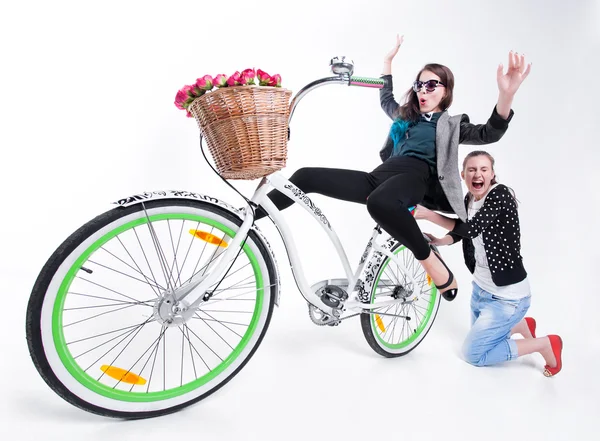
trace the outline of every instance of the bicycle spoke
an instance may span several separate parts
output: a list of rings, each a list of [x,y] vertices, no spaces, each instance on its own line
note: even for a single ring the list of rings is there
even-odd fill
[[[201,304],[203,306],[211,305],[218,302],[227,301],[256,301],[256,297],[253,298],[243,299],[238,298],[240,297],[251,294],[255,294],[256,290],[250,290],[252,291],[247,291],[225,298],[220,297],[218,298],[214,298],[214,296],[209,300]],[[269,285],[272,286],[274,285]]]
[[[235,271],[228,274],[227,276],[222,279],[223,281],[227,279],[246,267],[251,265],[249,262],[242,267]],[[219,289],[213,291],[220,291],[224,290],[229,289],[231,288],[222,288],[224,289]],[[251,275],[242,280],[245,280],[249,278],[249,277],[253,277],[253,275]],[[214,282],[212,286],[216,285],[217,283],[218,282]],[[239,281],[236,285],[240,283]]]
[[[179,240],[177,246],[177,250],[174,243],[171,228],[170,221],[171,220],[167,219],[167,224],[169,232],[169,235],[171,243],[171,248],[173,252],[173,262],[171,266],[170,265],[169,275],[173,280],[173,286],[176,287],[177,285],[177,280],[180,279],[181,274],[178,266],[177,259],[177,254],[179,246]],[[173,271],[175,268],[177,271],[178,277],[177,279],[173,277]],[[183,223],[182,228],[181,233],[183,229]],[[179,239],[182,237],[180,235]]]
[[[142,202],[142,206],[145,213],[147,222],[146,223],[152,240],[154,245],[164,278],[167,285],[167,289],[173,290],[173,288],[170,283],[171,281],[168,276],[166,259],[155,230],[150,219],[144,204]]]
[[[109,364],[109,366],[114,366],[116,361],[120,356],[127,348],[139,334],[139,333],[143,328],[143,327],[146,323],[140,327],[133,335],[131,339],[123,348],[117,355]],[[101,373],[103,374],[96,380],[99,381],[105,374],[105,372]]]
[[[219,252],[221,251],[221,246],[224,240],[227,235],[224,231],[223,235],[220,240],[219,244],[217,244],[213,253],[213,257],[208,264],[204,266],[204,271],[202,275],[204,276],[211,262],[215,260],[223,254],[223,253]]]
[[[216,330],[205,321],[204,320],[204,324],[210,328],[223,342],[229,346],[231,350],[234,350],[234,347],[229,344]]]
[[[146,304],[154,300],[149,300],[149,301],[127,302],[122,302],[110,304],[99,305],[87,306],[83,307],[65,308],[62,310],[64,311],[83,310],[88,309],[101,308],[115,306],[124,304],[128,304],[132,306],[141,305],[151,307],[154,305],[148,305]]]
[[[223,359],[209,346],[191,329],[188,328],[191,333],[207,348],[217,357],[221,360],[219,361],[223,361]],[[208,366],[207,367],[208,369]]]
[[[194,354],[192,351],[192,343],[190,340],[190,331],[187,324],[184,324],[183,327],[184,328],[186,333],[185,336],[188,342],[190,349],[190,358],[192,361],[192,367],[194,370],[194,378],[195,376],[197,380],[198,378],[198,374],[196,371],[196,363],[194,360]],[[196,348],[194,345],[194,350],[196,350]]]
[[[185,224],[185,220],[182,220],[181,227],[180,231],[177,245],[175,255],[177,255],[181,241]],[[181,272],[183,271],[183,267],[179,269],[179,271],[178,278],[176,282],[176,286],[181,283]]]
[[[393,324],[392,327],[391,339],[393,340],[394,338],[394,334],[397,322],[397,320],[392,319]],[[394,312],[397,313],[397,311]],[[404,327],[404,324],[403,325]]]
[[[413,307],[421,309],[425,311],[426,312],[427,312],[427,308],[424,307],[415,303],[414,301],[412,304]],[[421,313],[424,317],[425,313],[422,312]]]
[[[150,387],[153,376],[155,366],[157,357],[158,356],[159,348],[161,342],[164,337],[167,327],[163,326],[161,326],[161,332],[160,332],[158,340],[154,349],[154,357],[151,370],[146,391],[148,394]]]
[[[103,336],[107,335],[127,329],[131,329],[140,325],[131,325],[133,326],[129,326],[121,328],[111,331],[101,333],[93,336],[87,337],[72,341],[66,343],[66,345],[69,345],[81,342],[86,341]]]
[[[148,357],[148,358],[142,367],[140,371],[139,376],[142,377],[144,371],[150,360],[153,356],[157,350],[159,344],[163,334],[165,333],[162,331],[167,329],[161,326],[161,332],[158,337],[154,341],[151,346],[154,346]],[[132,392],[133,388],[137,385],[136,384],[132,384],[128,392]],[[148,381],[148,385],[150,383],[151,379]]]
[[[207,263],[199,269],[197,271],[197,268],[200,263],[205,250],[207,242],[205,242],[205,246],[201,255],[198,259],[194,268],[192,272],[192,276],[189,277],[184,284],[190,281],[198,274],[204,269],[203,277],[206,271],[211,264],[217,259],[222,256],[222,253],[219,253],[219,251],[226,235],[226,233],[223,233],[223,237],[220,238],[220,242],[216,245],[213,254]],[[213,230],[215,229],[211,229],[211,235]]]
[[[394,291],[383,291],[385,292],[380,292],[375,295],[377,296],[390,296],[394,294]]]
[[[418,312],[414,304],[410,306],[412,307],[414,314],[414,319],[416,323],[414,327],[417,330],[420,325],[420,324],[425,317],[425,314],[421,313]]]
[[[152,278],[146,276],[129,251],[125,246],[118,235],[116,238],[129,257],[137,268],[137,272],[143,276],[147,281],[149,285],[157,287],[164,291],[164,287],[160,286],[154,277],[153,273],[151,272]],[[147,262],[147,259],[138,237],[138,242],[144,256]],[[120,259],[115,255],[115,257],[133,269],[133,268],[124,261]],[[159,297],[160,293],[155,290],[155,292]],[[104,250],[112,255],[109,250]],[[155,284],[153,285],[149,282],[151,281]],[[135,228],[134,231],[135,233]],[[136,236],[137,238],[137,233]]]
[[[166,340],[164,337],[162,341],[163,343],[163,390],[166,390]]]
[[[192,349],[193,346],[190,340],[189,335],[189,329],[187,325],[188,324],[184,324],[184,328],[186,333],[186,337],[189,345],[190,352],[190,356],[192,363],[195,378],[197,379],[198,377],[197,373],[194,359]],[[196,350],[195,348],[194,346],[194,350]]]
[[[182,285],[189,282],[197,274],[196,270],[201,261],[208,244],[205,240],[204,245],[202,251],[197,261],[193,271],[192,272],[192,276],[183,283]],[[211,227],[211,229],[209,233],[211,236],[213,235],[214,227]],[[194,235],[192,235],[192,236],[192,241],[196,240]],[[222,243],[223,238],[221,238],[219,245]],[[208,263],[209,265],[212,261],[212,260]],[[198,227],[195,229],[198,230]]]
[[[208,319],[197,316],[194,316],[191,318],[206,321],[210,321],[220,323],[230,324],[242,326],[247,327],[250,325],[248,324],[240,323],[228,321],[212,319]]]
[[[158,339],[155,339],[150,345],[134,363],[125,373],[121,379],[113,386],[113,390],[114,389],[121,383],[123,377],[132,371],[135,366],[144,356],[154,345]],[[143,368],[142,366],[142,371],[145,366],[145,363]]]
[[[190,326],[186,326],[188,334],[186,337],[191,346],[194,350],[206,368],[210,373],[211,369],[205,360],[196,348],[191,342],[191,340],[189,336],[189,332],[193,332],[191,333],[195,335],[195,333],[188,327]],[[201,339],[197,338],[202,342]]]
[[[135,236],[141,251],[148,266],[150,273],[152,276],[152,280],[157,281],[157,280],[156,276],[155,276],[147,256],[144,248],[142,244],[136,229],[136,227],[135,226],[132,230]],[[161,285],[157,283],[159,282],[155,282],[156,284],[160,286]],[[160,287],[164,290],[166,290],[167,289]]]
[[[80,358],[80,357],[89,353],[105,345],[110,343],[124,335],[131,335],[131,333],[135,332],[135,330],[141,327],[144,323],[141,324],[133,326],[134,329],[131,330],[131,327],[125,328],[123,329],[130,329],[130,330],[122,333],[86,351],[80,354],[73,357],[75,359]]]
[[[184,269],[188,258],[190,250],[196,239],[194,235],[191,235],[189,245],[187,250],[182,264],[181,270],[182,274]],[[197,222],[197,226],[196,224],[195,230],[199,230],[200,222]],[[201,254],[201,257],[207,245],[207,242],[204,242],[204,246],[203,250]],[[177,281],[179,282],[178,287],[182,286],[182,284],[181,280]],[[212,226],[211,233],[214,228]]]
[[[154,288],[158,288],[158,285],[153,285],[144,280],[135,277],[130,275],[123,272],[107,266],[92,260],[88,260],[88,262],[96,265],[106,269],[132,279],[140,282],[150,287],[154,292],[154,293],[158,295],[156,290]]]
[[[240,284],[246,280],[252,277],[254,277],[253,273],[252,275],[249,276],[226,288],[223,288],[221,291],[232,289],[233,289]],[[218,285],[228,277],[226,277],[216,282],[212,285],[210,286]],[[213,293],[220,290],[216,289],[210,292]],[[207,291],[211,289],[209,288],[211,287],[207,288]],[[255,287],[255,282],[254,285]],[[246,287],[241,287],[244,288]]]
[[[139,301],[138,300],[134,298],[121,293],[117,291],[92,281],[80,276],[77,276],[78,279],[85,281],[101,288],[119,295],[135,302]]]
[[[118,345],[126,339],[131,335],[135,333],[137,334],[148,322],[151,319],[148,319],[135,329],[131,331],[121,340],[115,345],[96,360],[85,369],[84,368],[84,372],[86,372],[99,361],[105,356],[118,346]],[[109,364],[111,365],[115,362],[113,361],[114,362]]]
[[[185,332],[182,331],[181,351],[181,362],[180,385],[181,386],[183,385],[184,359],[185,338]],[[177,327],[181,330],[180,326]]]
[[[130,304],[133,302],[128,302],[121,300],[106,297],[100,296],[96,296],[88,294],[80,293],[70,291],[66,293],[69,295],[80,296],[98,299],[113,301],[117,303],[124,304]],[[154,299],[153,299],[149,301],[154,301]],[[134,301],[137,302],[137,300]]]
[[[146,275],[141,269],[125,245],[124,245],[119,236],[115,237],[125,251],[136,267],[136,268],[133,267],[122,259],[121,259],[113,253],[103,247],[101,249],[110,254],[117,259],[141,275],[145,279],[147,284],[151,286],[154,291],[154,288],[158,288],[164,291],[164,287],[158,284],[158,283],[154,278],[154,276],[151,278]],[[159,295],[159,292],[155,290],[155,294]]]
[[[66,325],[63,325],[63,328],[65,328],[94,319],[104,315],[130,308],[135,306],[139,306],[136,304],[131,304],[133,305],[129,305],[122,307],[118,308],[114,310],[104,312],[85,319],[82,319]]]
[[[385,325],[385,331],[383,334],[384,337],[392,327],[392,331],[393,331],[393,327],[390,326],[393,322],[395,326],[395,323],[394,318],[389,318],[389,319],[385,316],[383,316],[382,320],[386,319],[389,320],[389,321],[386,327]],[[390,311],[393,307],[393,305],[391,305],[387,307],[385,311],[382,312],[386,313],[390,313]]]
[[[198,313],[198,312],[202,312],[212,319],[220,324],[227,329],[235,334],[241,338],[243,338],[243,336],[239,334],[235,331],[224,324],[222,323],[225,323],[221,321],[212,316],[205,311],[203,310],[198,310],[195,314],[196,317],[202,320],[204,320],[204,318],[199,316]]]

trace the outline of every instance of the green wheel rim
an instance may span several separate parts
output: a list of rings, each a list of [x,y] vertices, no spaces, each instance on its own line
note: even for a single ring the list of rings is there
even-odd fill
[[[377,331],[378,328],[376,323],[375,314],[371,314],[371,325],[377,339],[382,346],[387,348],[397,350],[402,349],[412,344],[416,340],[420,338],[432,318],[436,302],[436,298],[438,294],[436,285],[432,283],[431,286],[431,293],[429,305],[422,321],[416,331],[412,333],[410,337],[400,342],[395,344],[385,341]],[[380,279],[391,259],[388,258],[380,271],[375,283],[373,292],[375,291],[379,285]],[[393,254],[397,254],[407,248],[404,246],[400,246]],[[374,303],[375,295],[373,295],[370,303]]]
[[[152,392],[131,392],[114,389],[98,382],[83,370],[76,362],[67,346],[63,330],[63,309],[68,291],[78,271],[93,253],[110,240],[129,229],[148,223],[146,216],[120,226],[109,232],[96,241],[81,254],[68,271],[59,288],[53,309],[52,318],[52,329],[55,348],[61,361],[69,373],[81,384],[90,390],[105,397],[116,400],[132,402],[150,402],[168,399],[183,395],[203,386],[221,374],[239,357],[248,344],[257,329],[258,323],[263,309],[264,301],[263,279],[259,263],[255,255],[246,242],[243,249],[250,262],[256,279],[257,296],[253,315],[247,330],[240,342],[231,353],[215,368],[201,377],[184,385],[162,391]],[[183,213],[149,215],[150,221],[173,220],[178,219],[195,221],[210,225],[233,237],[235,233],[230,229],[217,221],[202,216]]]

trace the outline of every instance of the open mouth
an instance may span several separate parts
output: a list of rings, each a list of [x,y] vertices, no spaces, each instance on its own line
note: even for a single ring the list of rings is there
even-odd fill
[[[420,102],[421,106],[425,105],[426,103],[426,99],[420,99]]]
[[[472,184],[473,188],[477,190],[479,190],[483,188],[484,184],[484,182],[480,181],[473,181]]]

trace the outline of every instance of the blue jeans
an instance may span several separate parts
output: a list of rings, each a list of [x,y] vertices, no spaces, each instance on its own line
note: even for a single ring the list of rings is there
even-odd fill
[[[515,300],[498,297],[480,288],[476,283],[472,281],[473,289],[471,300],[471,322],[472,326],[464,342],[462,352],[465,359],[468,363],[478,366],[487,366],[510,360],[516,359],[518,355],[516,342],[510,338],[511,329],[523,319],[530,305],[531,296]]]

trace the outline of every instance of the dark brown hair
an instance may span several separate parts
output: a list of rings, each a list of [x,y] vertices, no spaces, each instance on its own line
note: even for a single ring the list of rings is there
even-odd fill
[[[418,81],[423,71],[429,71],[438,76],[445,87],[445,95],[438,106],[444,111],[448,109],[452,103],[453,99],[454,77],[452,71],[447,67],[443,65],[434,63],[431,63],[424,66],[419,72],[416,77]],[[417,93],[411,88],[404,94],[404,104],[398,108],[398,114],[397,116],[406,121],[415,122],[419,121],[421,113]]]

